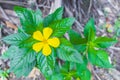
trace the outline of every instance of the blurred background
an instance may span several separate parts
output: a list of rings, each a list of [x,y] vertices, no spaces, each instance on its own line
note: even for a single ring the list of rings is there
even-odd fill
[[[93,80],[120,80],[120,0],[0,0],[0,39],[8,35],[16,32],[18,24],[19,26],[20,24],[19,19],[13,10],[13,7],[16,6],[20,6],[33,9],[33,10],[40,9],[43,13],[43,17],[53,12],[54,12],[55,9],[61,6],[65,7],[64,8],[64,12],[63,17],[75,17],[76,19],[74,24],[72,27],[73,29],[82,34],[83,34],[83,31],[85,23],[87,22],[90,17],[92,17],[96,20],[95,21],[97,32],[97,36],[103,36],[114,37],[118,39],[119,41],[117,44],[112,46],[108,49],[107,50],[109,53],[111,62],[114,66],[116,68],[110,69],[104,69],[96,67],[94,67],[92,71],[93,75]],[[30,73],[28,77],[23,77],[18,79],[13,73],[9,73],[8,68],[9,70],[9,64],[10,66],[9,60],[6,60],[0,59],[0,77],[4,72],[4,76],[2,76],[2,78],[5,77],[7,78],[4,80],[44,80],[43,76],[41,75],[39,70],[35,69]],[[9,45],[6,44],[1,41],[0,42],[0,56],[8,49]],[[0,79],[1,80],[1,77]]]

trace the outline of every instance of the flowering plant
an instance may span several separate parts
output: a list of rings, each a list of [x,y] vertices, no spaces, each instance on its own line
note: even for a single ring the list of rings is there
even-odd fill
[[[10,60],[10,72],[14,72],[15,73],[17,77],[25,76],[29,76],[28,75],[34,67],[37,67],[41,72],[46,79],[47,80],[74,80],[72,79],[81,80],[90,80],[91,78],[91,73],[87,67],[88,63],[89,62],[97,66],[106,68],[110,68],[112,67],[108,59],[108,53],[101,48],[106,48],[110,46],[114,43],[116,42],[116,40],[111,38],[105,37],[96,37],[96,31],[93,18],[89,20],[84,29],[84,37],[81,37],[81,35],[75,31],[71,29],[72,23],[73,25],[75,19],[73,18],[62,18],[63,11],[63,7],[59,8],[53,13],[49,15],[44,18],[42,18],[42,14],[40,10],[33,11],[33,10],[28,9],[20,7],[15,7],[15,11],[18,15],[20,19],[21,25],[22,26],[18,26],[18,30],[16,34],[12,34],[3,38],[3,41],[10,45],[9,49],[3,54],[3,58],[6,58]],[[64,36],[64,35],[68,31],[69,39],[68,41]]]
[[[32,10],[20,7],[15,7],[15,10],[18,15],[20,19],[21,25],[21,27],[18,27],[18,32],[14,34],[12,34],[8,36],[3,38],[3,41],[11,45],[4,55],[4,57],[10,59],[10,71],[15,73],[17,77],[23,76],[27,76],[31,71],[34,67],[36,67],[40,69],[40,70],[46,78],[46,79],[48,78],[56,72],[56,66],[60,67],[59,66],[57,62],[61,60],[71,62],[81,63],[83,62],[80,54],[79,53],[72,45],[67,39],[65,39],[63,35],[69,30],[70,30],[73,23],[75,19],[73,18],[66,18],[62,19],[63,9],[62,7],[57,9],[55,12],[49,15],[44,18],[42,18],[42,14],[40,10],[32,11]]]

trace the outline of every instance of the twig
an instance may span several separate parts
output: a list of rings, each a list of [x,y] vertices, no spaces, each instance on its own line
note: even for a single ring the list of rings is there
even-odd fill
[[[102,80],[93,69],[92,71],[94,75],[95,75],[98,80]]]
[[[39,8],[39,6],[37,2],[35,2],[36,9],[38,10]]]
[[[54,3],[53,2],[49,13],[50,14],[56,10],[57,8],[61,7],[62,1],[63,0],[55,0]]]
[[[5,19],[3,21],[8,27],[13,26],[11,27],[18,28],[16,26],[17,24],[10,18],[8,16],[2,8],[0,5],[0,10],[2,13],[3,17],[1,18]],[[12,23],[13,23],[13,24],[12,25]],[[15,24],[15,25],[14,26],[14,24]]]
[[[50,8],[50,6],[42,5],[43,4],[39,5],[37,6],[39,7]]]
[[[93,66],[89,63],[89,66],[90,68],[89,68],[91,72],[96,76],[97,79],[100,80],[102,79],[97,74],[94,70]],[[93,78],[93,77],[92,78]],[[94,79],[93,80],[94,80]]]
[[[116,8],[116,6],[112,4],[111,0],[108,0],[108,1],[113,8],[117,11],[119,11],[119,8]]]
[[[93,0],[90,0],[90,4],[88,10],[88,14],[89,16],[92,6]]]
[[[67,13],[69,17],[73,17],[73,13],[71,12],[67,6],[65,6],[66,13]],[[82,31],[83,29],[83,28],[80,23],[76,20],[75,19],[75,23],[77,24],[77,28],[78,26]]]
[[[120,51],[120,48],[111,46],[110,48],[115,50]]]
[[[0,38],[2,38],[2,35],[1,32],[2,34],[1,30],[2,24],[0,22]]]
[[[83,31],[83,28],[80,23],[76,20],[75,19],[75,23],[79,26],[76,27],[78,27],[82,30],[80,31]]]
[[[0,11],[3,13],[1,14],[5,17],[1,17],[4,18],[5,20],[9,20],[8,16],[6,14],[0,5]]]
[[[73,14],[65,4],[65,8],[66,12],[68,15],[69,16],[73,17]]]
[[[112,77],[116,80],[120,80],[120,72],[115,69],[110,69],[110,71],[109,72]]]
[[[23,2],[11,1],[0,1],[0,3],[8,4],[20,6],[27,7],[28,6],[27,3]]]

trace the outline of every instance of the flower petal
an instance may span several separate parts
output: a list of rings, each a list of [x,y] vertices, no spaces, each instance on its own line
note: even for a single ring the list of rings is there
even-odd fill
[[[44,38],[47,40],[51,35],[53,32],[53,30],[51,28],[47,27],[48,28],[44,28],[43,31]]]
[[[48,39],[47,41],[50,46],[51,44],[51,46],[56,48],[57,47],[60,45],[60,41],[59,38],[50,38],[52,39]]]
[[[45,44],[43,48],[42,52],[45,56],[49,56],[51,53],[52,52],[50,46],[47,44]]]
[[[44,41],[42,40],[44,39],[42,33],[39,31],[35,31],[33,34],[33,38],[40,41]]]
[[[42,42],[38,42],[38,43],[33,44],[32,49],[33,47],[33,51],[34,50],[37,52],[41,51],[42,47],[43,49],[44,44]]]

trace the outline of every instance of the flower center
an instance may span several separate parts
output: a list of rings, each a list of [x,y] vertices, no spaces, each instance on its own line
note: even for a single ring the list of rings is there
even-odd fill
[[[48,44],[47,40],[45,38],[43,41],[44,44]]]

